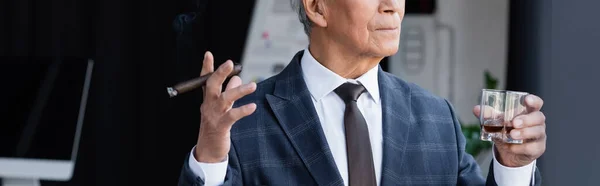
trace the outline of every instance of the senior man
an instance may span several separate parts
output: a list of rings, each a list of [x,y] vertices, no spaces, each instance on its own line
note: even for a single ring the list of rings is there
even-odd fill
[[[471,156],[465,152],[465,140],[454,110],[447,101],[381,70],[378,64],[386,56],[392,55],[398,50],[401,26],[405,8],[405,0],[291,0],[310,40],[309,46],[296,54],[289,64],[281,73],[258,84],[252,83],[242,85],[240,77],[233,77],[222,92],[221,87],[233,67],[232,61],[228,61],[219,67],[208,81],[204,94],[204,101],[201,106],[201,120],[198,141],[182,168],[179,185],[346,185],[355,186],[402,185],[539,185],[541,179],[535,167],[535,160],[545,152],[545,116],[540,112],[543,102],[539,97],[531,95],[524,99],[529,112],[512,121],[515,129],[510,132],[514,139],[525,139],[523,144],[508,144],[497,141],[494,147],[494,158],[486,181],[481,175],[479,167]],[[213,55],[206,52],[201,75],[213,72]],[[476,105],[473,112],[477,117],[480,111]]]

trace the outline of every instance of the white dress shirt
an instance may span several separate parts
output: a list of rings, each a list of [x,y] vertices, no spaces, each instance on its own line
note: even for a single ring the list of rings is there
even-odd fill
[[[346,82],[359,83],[365,87],[367,91],[361,95],[357,101],[358,108],[367,122],[372,150],[377,184],[379,185],[381,179],[382,153],[383,142],[382,137],[382,110],[378,84],[378,65],[356,79],[346,79],[336,74],[320,64],[310,53],[308,49],[305,49],[301,62],[301,66],[305,82],[310,93],[324,133],[339,172],[344,182],[344,185],[348,185],[348,176],[346,144],[343,120],[345,105],[344,101],[333,91],[339,86]],[[534,172],[535,162],[525,166],[516,168],[512,168],[506,167],[497,162],[494,157],[494,172],[495,180],[498,185],[509,185],[513,186],[522,185],[529,185]],[[205,186],[220,185],[224,181],[228,164],[228,157],[223,162],[217,163],[202,163],[197,161],[194,157],[194,149],[192,149],[188,164],[193,172],[205,181]]]

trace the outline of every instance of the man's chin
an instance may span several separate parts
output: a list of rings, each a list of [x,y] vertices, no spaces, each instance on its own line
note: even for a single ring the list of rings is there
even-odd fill
[[[386,43],[375,46],[373,46],[366,51],[366,54],[373,57],[386,57],[391,56],[397,53],[399,49],[399,48],[398,44],[389,44]]]
[[[396,44],[395,46],[383,47],[381,49],[379,53],[382,54],[379,56],[385,56],[383,57],[391,56],[397,53],[398,51],[398,47]]]

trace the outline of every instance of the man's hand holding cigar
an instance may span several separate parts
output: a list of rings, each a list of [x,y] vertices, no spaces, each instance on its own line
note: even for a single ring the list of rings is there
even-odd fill
[[[234,65],[232,61],[228,60],[220,66],[214,71],[214,58],[211,52],[206,52],[204,58],[201,72],[201,76],[214,72],[207,80],[204,90],[204,100],[200,107],[201,119],[199,135],[195,151],[195,157],[197,161],[207,163],[214,163],[223,161],[226,157],[230,149],[230,130],[233,124],[240,119],[253,113],[257,107],[255,103],[247,104],[236,108],[232,108],[235,101],[249,94],[253,93],[256,89],[256,83],[252,82],[247,84],[242,84],[241,78],[237,75],[232,77],[226,87],[225,91],[222,92],[222,85],[228,76],[233,70]]]

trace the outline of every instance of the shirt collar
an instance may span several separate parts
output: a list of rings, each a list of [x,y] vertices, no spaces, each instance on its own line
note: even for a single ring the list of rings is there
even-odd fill
[[[311,95],[316,101],[319,101],[328,94],[344,83],[349,82],[357,82],[363,85],[373,101],[377,104],[379,104],[380,99],[378,83],[378,65],[374,67],[358,78],[356,79],[347,79],[340,76],[325,67],[320,63],[311,55],[309,50],[305,48],[301,61],[301,66],[304,80]]]

